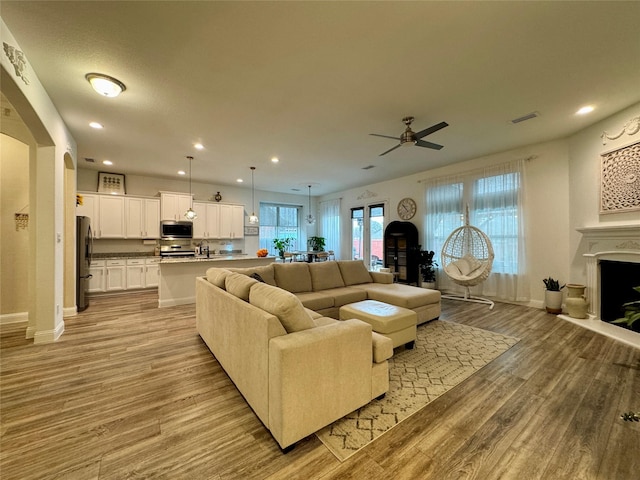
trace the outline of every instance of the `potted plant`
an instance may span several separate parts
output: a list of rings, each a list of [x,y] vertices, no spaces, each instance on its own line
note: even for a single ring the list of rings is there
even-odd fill
[[[634,301],[628,302],[622,305],[625,311],[624,317],[614,320],[610,323],[626,326],[624,327],[636,331],[640,331],[640,309],[640,300],[636,300]],[[640,293],[640,286],[632,288],[637,292]],[[634,326],[637,321],[639,325]]]
[[[426,250],[420,250],[418,257],[420,272],[422,279],[422,288],[435,289],[436,275],[436,271],[435,269],[438,265],[433,259],[435,252]]]
[[[280,258],[284,260],[284,254],[287,248],[291,246],[293,239],[288,237],[283,239],[277,238],[273,239],[273,243],[275,248],[278,252]]]
[[[558,314],[562,313],[562,303],[563,295],[561,291],[565,286],[565,285],[560,286],[560,282],[550,277],[543,280],[546,289],[545,294],[545,306],[548,313]]]
[[[308,242],[309,248],[313,251],[324,251],[325,247],[325,239],[324,237],[316,236],[313,236],[309,237]]]

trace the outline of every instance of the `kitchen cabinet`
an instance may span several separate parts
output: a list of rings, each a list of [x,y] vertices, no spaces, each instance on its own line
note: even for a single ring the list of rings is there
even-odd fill
[[[99,226],[97,236],[94,231],[95,238],[125,238],[125,207],[124,209],[125,199],[123,196],[101,195],[99,198]]]
[[[226,238],[235,239],[244,237],[244,206],[240,205],[220,205],[220,223],[219,238]]]
[[[160,200],[153,198],[129,197],[125,197],[125,232],[126,238],[135,238],[156,239],[160,237],[159,225],[160,221]]]
[[[155,258],[151,258],[145,259],[145,275],[144,284],[146,288],[158,287],[159,283],[159,266],[160,258],[159,257]]]
[[[193,222],[193,237],[200,239],[213,239],[220,238],[220,209],[221,205],[216,203],[198,202],[193,202],[193,208],[197,215],[197,217]]]
[[[83,204],[76,207],[76,216],[88,216],[91,220],[91,227],[94,237],[99,230],[99,195],[79,192],[77,193],[83,197]]]
[[[145,259],[126,259],[126,289],[131,289],[144,288],[145,284],[144,282],[145,278]]]
[[[161,220],[170,220],[181,221],[186,220],[184,216],[185,212],[192,207],[192,197],[190,194],[186,194],[166,192],[161,192]]]
[[[91,293],[99,292],[103,292],[106,290],[106,286],[105,279],[106,279],[105,262],[104,260],[95,260],[90,262],[89,271],[90,277],[87,291]]]
[[[123,259],[119,260],[106,260],[106,291],[125,290],[127,286],[126,281],[126,260]]]

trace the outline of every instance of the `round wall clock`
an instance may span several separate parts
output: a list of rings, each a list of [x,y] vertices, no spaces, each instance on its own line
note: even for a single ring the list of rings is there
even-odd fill
[[[403,198],[398,204],[397,211],[400,218],[404,220],[408,220],[412,218],[415,214],[417,209],[415,201],[411,198]]]

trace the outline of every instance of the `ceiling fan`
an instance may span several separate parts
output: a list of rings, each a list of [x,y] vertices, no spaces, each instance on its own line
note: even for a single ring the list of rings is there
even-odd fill
[[[422,138],[443,128],[448,126],[447,122],[442,122],[415,133],[411,129],[411,124],[415,117],[409,116],[402,119],[406,126],[405,132],[398,137],[378,134],[371,134],[369,135],[393,139],[401,141],[399,144],[379,155],[382,156],[392,151],[401,146],[412,146],[414,145],[439,150],[444,146],[422,140]]]

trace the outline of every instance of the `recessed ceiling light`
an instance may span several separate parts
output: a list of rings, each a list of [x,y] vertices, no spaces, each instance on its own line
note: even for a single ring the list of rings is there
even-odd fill
[[[89,82],[95,91],[101,95],[108,97],[116,97],[121,93],[126,90],[126,86],[118,80],[110,76],[98,73],[88,73],[85,77]]]
[[[584,115],[590,113],[594,110],[594,107],[590,105],[580,108],[576,113],[578,115]]]
[[[102,163],[105,165],[113,165],[113,162],[109,160],[104,160]]]
[[[196,143],[194,144],[194,148],[195,148],[199,150],[205,149],[204,148],[204,146],[200,143]]]
[[[103,125],[97,122],[90,122],[89,126],[95,129],[102,129],[104,128]]]
[[[279,158],[277,157],[272,157],[271,160],[272,163],[277,163],[279,162]]]
[[[239,178],[235,181],[237,181],[237,183],[243,183],[243,179],[241,178]]]
[[[179,174],[177,175],[185,175],[186,173],[185,171],[181,170],[180,169],[177,173]]]

